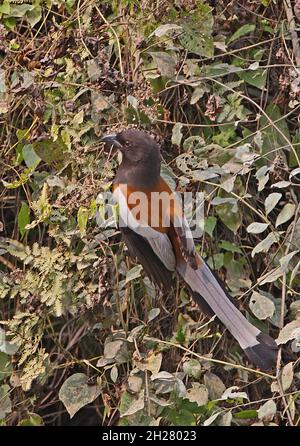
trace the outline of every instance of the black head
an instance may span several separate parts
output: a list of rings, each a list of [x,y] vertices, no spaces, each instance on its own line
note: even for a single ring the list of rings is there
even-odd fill
[[[133,163],[137,163],[141,161],[159,161],[160,157],[159,155],[160,151],[159,146],[156,142],[151,136],[144,132],[136,129],[129,129],[121,132],[117,134],[110,134],[103,137],[101,141],[108,143],[110,143],[119,149],[122,153],[124,158],[128,161]]]

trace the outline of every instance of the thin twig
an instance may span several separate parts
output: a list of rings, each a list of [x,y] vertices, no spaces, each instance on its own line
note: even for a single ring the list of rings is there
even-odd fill
[[[11,270],[11,271],[15,271],[16,269],[16,267],[8,260],[2,256],[0,256],[0,263],[1,263]]]
[[[173,342],[161,340],[154,337],[149,336],[145,336],[144,339],[147,340],[167,345],[177,348],[178,348],[198,358],[198,359],[207,361],[232,367],[234,368],[243,370],[260,375],[274,380],[276,377],[272,375],[263,372],[259,370],[255,370],[241,365],[228,362],[207,357],[208,356],[201,355],[179,344]]]
[[[112,25],[108,22],[101,12],[97,5],[94,5],[95,8],[102,19],[110,29],[114,35],[116,40],[118,50],[120,67],[120,71],[123,79],[125,78],[124,75],[124,73],[122,61],[122,55],[120,43],[118,36]]]

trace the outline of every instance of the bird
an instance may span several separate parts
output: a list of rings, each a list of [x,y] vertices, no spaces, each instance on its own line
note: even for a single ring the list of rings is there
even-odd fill
[[[175,275],[179,276],[184,282],[192,298],[203,312],[210,317],[216,316],[236,340],[250,361],[258,368],[265,371],[271,370],[275,366],[278,348],[276,342],[269,336],[250,323],[237,307],[235,301],[226,289],[225,285],[211,269],[204,260],[197,252],[191,231],[174,193],[161,176],[161,165],[160,146],[153,136],[141,130],[130,128],[119,132],[104,135],[100,140],[118,149],[122,154],[122,158],[113,181],[113,193],[119,207],[119,229],[131,257],[138,260],[148,277],[161,291],[171,290]],[[157,203],[157,198],[160,194],[167,198]]]

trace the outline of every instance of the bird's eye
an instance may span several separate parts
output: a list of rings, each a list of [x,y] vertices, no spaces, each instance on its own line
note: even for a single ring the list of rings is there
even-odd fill
[[[126,140],[125,143],[126,146],[129,146],[130,144],[128,140]]]

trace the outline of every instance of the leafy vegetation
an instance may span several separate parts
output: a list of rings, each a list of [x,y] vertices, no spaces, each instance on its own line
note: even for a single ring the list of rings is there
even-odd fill
[[[300,280],[299,275],[300,225],[299,202],[300,168],[299,130],[300,84],[297,55],[288,3],[271,0],[210,1],[176,0],[110,1],[40,0],[16,2],[0,0],[0,98],[1,144],[0,175],[0,424],[5,425],[77,424],[116,425],[299,425]],[[255,370],[223,327],[204,317],[181,286],[161,297],[140,268],[129,259],[115,227],[99,227],[96,216],[103,215],[103,194],[109,189],[118,161],[115,153],[106,153],[99,139],[107,131],[121,130],[132,125],[154,133],[162,145],[163,175],[169,183],[182,190],[203,192],[205,199],[205,221],[199,222],[204,234],[197,242],[197,249],[225,282],[253,324],[276,338],[280,347],[277,370],[272,375]],[[299,22],[299,2],[295,2],[295,20]]]

